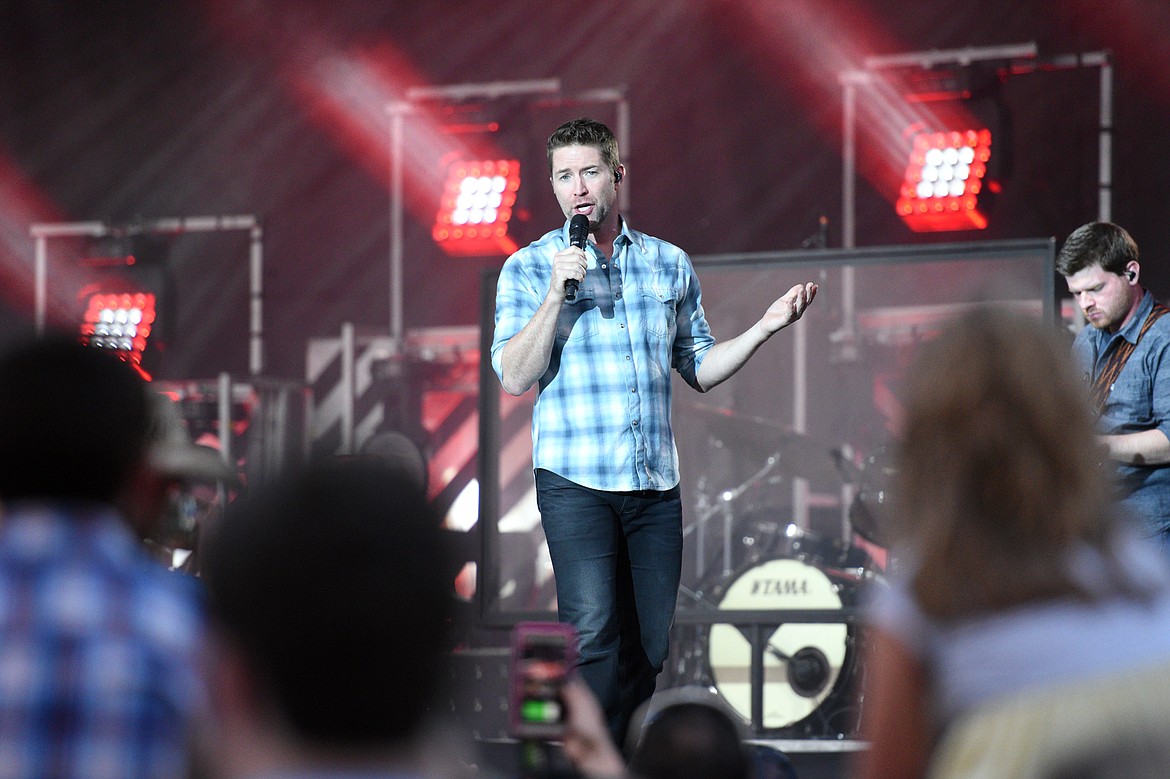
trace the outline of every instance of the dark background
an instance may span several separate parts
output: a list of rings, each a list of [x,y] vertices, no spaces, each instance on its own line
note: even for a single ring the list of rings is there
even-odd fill
[[[378,331],[389,327],[387,105],[415,86],[558,78],[569,95],[596,88],[625,87],[631,107],[631,134],[624,148],[633,226],[676,242],[695,255],[798,248],[827,216],[829,246],[839,245],[841,217],[841,73],[877,54],[1036,42],[1042,57],[1110,50],[1115,58],[1114,219],[1131,230],[1143,250],[1143,280],[1162,298],[1170,291],[1166,209],[1170,175],[1163,139],[1170,115],[1170,6],[1151,0],[994,0],[978,3],[883,0],[763,2],[629,0],[575,4],[531,0],[382,2],[339,1],[115,0],[99,3],[5,0],[0,9],[0,339],[31,330],[33,244],[27,233],[31,222],[98,220],[126,224],[163,217],[254,213],[265,229],[265,373],[303,379],[306,339],[336,334],[344,321]],[[1015,75],[999,90],[1011,160],[985,232],[926,235],[909,232],[893,214],[889,171],[904,152],[878,148],[902,131],[898,123],[863,105],[859,120],[858,246],[1064,235],[1097,214],[1098,68]],[[505,100],[453,107],[409,132],[404,323],[407,328],[475,324],[480,272],[503,258],[448,258],[428,238],[442,173],[431,163],[454,142],[478,148],[480,137],[427,132],[437,124],[499,122],[489,144],[520,158],[526,176],[513,229],[522,244],[560,223],[543,166],[543,142],[556,123],[586,112],[611,122],[613,106],[589,104],[542,106]],[[173,281],[172,325],[156,376],[181,379],[247,370],[247,239],[242,233],[166,240],[156,254]],[[54,316],[68,322],[70,257],[54,257]]]

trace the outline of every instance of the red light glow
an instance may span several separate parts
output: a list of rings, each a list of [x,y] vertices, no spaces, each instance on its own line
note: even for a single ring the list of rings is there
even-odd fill
[[[121,357],[136,366],[140,365],[156,315],[154,293],[98,293],[90,296],[80,327],[81,340],[83,344],[115,351]]]
[[[446,183],[432,230],[433,239],[449,256],[475,256],[508,255],[517,250],[515,242],[507,235],[507,228],[520,185],[520,162],[514,160],[457,160],[449,164]]]
[[[915,136],[895,210],[910,229],[919,232],[968,230],[987,228],[987,216],[978,209],[978,198],[983,186],[991,151],[991,131],[985,128],[976,130],[921,133]]]

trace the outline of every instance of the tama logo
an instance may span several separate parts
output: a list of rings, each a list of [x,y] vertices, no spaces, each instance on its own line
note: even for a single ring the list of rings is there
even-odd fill
[[[809,579],[771,579],[761,578],[753,581],[751,595],[804,595],[809,594]]]

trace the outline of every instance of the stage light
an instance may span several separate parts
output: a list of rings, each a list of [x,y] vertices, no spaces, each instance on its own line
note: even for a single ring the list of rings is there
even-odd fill
[[[898,214],[911,230],[918,232],[984,229],[988,223],[986,215],[980,208],[980,197],[985,188],[984,180],[991,157],[992,134],[988,128],[918,134],[914,140],[896,208]]]
[[[155,294],[142,292],[111,293],[100,292],[90,295],[80,327],[80,337],[83,344],[113,351],[140,370],[143,354],[156,317]]]
[[[479,256],[508,255],[517,250],[517,245],[508,235],[508,227],[520,182],[520,165],[518,160],[458,160],[448,165],[447,180],[432,231],[433,239],[450,256]]]

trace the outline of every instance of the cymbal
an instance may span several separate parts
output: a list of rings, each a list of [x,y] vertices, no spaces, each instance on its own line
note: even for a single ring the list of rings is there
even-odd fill
[[[768,419],[723,408],[692,401],[685,404],[687,410],[697,412],[710,423],[718,427],[721,432],[749,437],[770,436],[775,432],[785,432],[787,428]]]
[[[840,455],[839,450],[806,434],[765,418],[694,402],[686,403],[687,409],[698,413],[709,424],[724,446],[734,448],[745,446],[751,450],[745,454],[761,460],[759,467],[764,467],[772,457],[776,459],[773,472],[803,478],[817,482],[837,482],[851,480]]]

